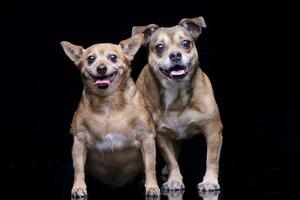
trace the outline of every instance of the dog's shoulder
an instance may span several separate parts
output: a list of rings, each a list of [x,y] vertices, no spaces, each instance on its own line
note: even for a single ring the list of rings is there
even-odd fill
[[[159,94],[160,89],[159,81],[157,80],[156,79],[155,75],[152,74],[150,70],[150,66],[147,64],[143,69],[140,74],[139,76],[136,84],[138,89],[141,93],[145,99],[146,104],[148,108],[151,112],[155,112],[157,109],[157,107],[152,109],[152,106],[155,105],[160,106],[160,92]]]
[[[149,77],[150,71],[149,73],[149,68],[148,64],[146,65],[145,65],[140,73],[136,82],[136,84],[139,90],[140,90],[143,94],[146,83],[147,82],[149,81]]]
[[[208,76],[207,77],[206,73],[201,70],[198,70],[195,79],[193,83],[193,95],[190,104],[191,106],[196,108],[202,112],[210,113],[212,114],[216,113],[218,109],[214,96],[214,94],[212,86]]]
[[[196,72],[195,76],[192,83],[192,87],[194,91],[194,94],[198,94],[202,96],[207,94],[210,95],[213,91],[211,83],[209,78],[206,74],[205,72],[204,72],[199,68]]]
[[[83,104],[82,100],[81,100],[76,111],[75,112],[72,119],[70,132],[73,136],[74,135],[81,130],[85,129],[84,128],[83,124],[84,120],[84,115],[85,109],[83,108]]]

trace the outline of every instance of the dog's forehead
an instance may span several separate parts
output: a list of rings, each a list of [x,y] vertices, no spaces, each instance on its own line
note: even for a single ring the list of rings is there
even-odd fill
[[[150,43],[153,43],[159,40],[161,40],[167,38],[171,39],[172,41],[174,38],[183,37],[192,38],[188,31],[184,28],[184,27],[176,25],[178,26],[168,27],[162,27],[156,30],[152,36],[151,39]]]
[[[86,55],[88,55],[92,53],[96,53],[101,55],[105,55],[107,53],[113,52],[119,55],[120,57],[122,54],[122,50],[120,46],[115,44],[107,43],[100,43],[102,44],[97,44],[93,45],[86,49]]]

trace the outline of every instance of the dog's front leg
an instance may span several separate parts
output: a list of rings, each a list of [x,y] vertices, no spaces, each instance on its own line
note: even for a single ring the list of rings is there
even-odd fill
[[[152,135],[148,135],[142,142],[142,153],[144,162],[145,170],[146,181],[145,184],[146,195],[149,196],[160,196],[160,191],[157,183],[156,172],[156,168],[155,170],[156,164],[156,152],[154,136]]]
[[[168,181],[164,183],[162,187],[164,191],[165,190],[171,190],[169,191],[185,189],[185,187],[182,181],[182,177],[177,160],[176,161],[175,150],[172,141],[168,138],[164,136],[160,135],[157,135],[157,141],[160,149],[168,168],[169,174]]]
[[[176,160],[178,160],[179,155],[181,150],[182,145],[181,141],[174,141],[173,144],[174,149],[175,153]],[[168,176],[169,172],[168,171],[168,167],[165,165],[161,171],[162,177],[160,178],[164,181],[167,181]]]
[[[201,190],[206,191],[219,190],[220,188],[218,181],[219,165],[219,160],[222,143],[222,124],[220,120],[212,122],[211,122],[202,126],[202,129],[204,133],[206,140],[207,146],[206,171],[202,182],[197,185],[198,189]]]
[[[85,145],[82,141],[81,142],[77,136],[74,136],[74,141],[72,149],[72,154],[74,170],[74,182],[72,190],[72,197],[78,198],[87,196],[87,193],[85,181],[85,174],[84,169],[85,171],[85,166],[87,150]]]

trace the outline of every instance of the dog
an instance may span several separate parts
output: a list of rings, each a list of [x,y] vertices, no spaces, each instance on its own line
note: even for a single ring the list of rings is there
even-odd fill
[[[144,99],[130,76],[130,64],[141,45],[143,38],[143,34],[138,34],[131,38],[121,41],[119,45],[107,43],[96,44],[84,49],[83,47],[72,44],[66,41],[62,41],[61,44],[65,53],[75,64],[80,71],[84,87],[81,100],[72,120],[71,130],[74,140],[72,151],[72,156],[74,168],[74,182],[71,195],[74,197],[83,197],[87,196],[87,191],[85,181],[85,165],[87,172],[98,179],[103,183],[115,187],[123,186],[134,178],[144,169],[145,173],[145,192],[147,196],[160,196],[160,190],[157,184],[155,167],[156,163],[155,134],[155,126],[151,115],[146,107]]]
[[[223,127],[211,84],[209,79],[199,66],[198,54],[195,42],[202,32],[202,28],[206,27],[203,17],[197,17],[189,19],[186,18],[181,20],[178,25],[171,27],[159,27],[155,24],[151,24],[147,26],[136,26],[132,28],[132,36],[142,33],[144,34],[144,39],[143,44],[148,47],[149,52],[148,59],[148,63],[142,70],[137,80],[137,86],[145,98],[146,104],[152,115],[155,122],[157,135],[156,140],[163,157],[166,163],[169,174],[168,180],[163,185],[162,190],[179,190],[185,188],[177,160],[178,154],[180,150],[180,141],[184,139],[190,138],[202,132],[206,138],[207,148],[206,171],[202,181],[197,186],[199,190],[207,191],[220,189],[218,181],[220,152],[222,144],[222,131]]]

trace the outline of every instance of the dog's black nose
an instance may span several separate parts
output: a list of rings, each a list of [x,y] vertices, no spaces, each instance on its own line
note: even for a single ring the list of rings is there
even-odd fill
[[[172,52],[169,56],[170,60],[176,62],[181,60],[182,56],[182,54],[180,52],[176,51]]]
[[[99,66],[97,68],[97,72],[100,74],[105,74],[107,70],[107,67],[104,65]]]

